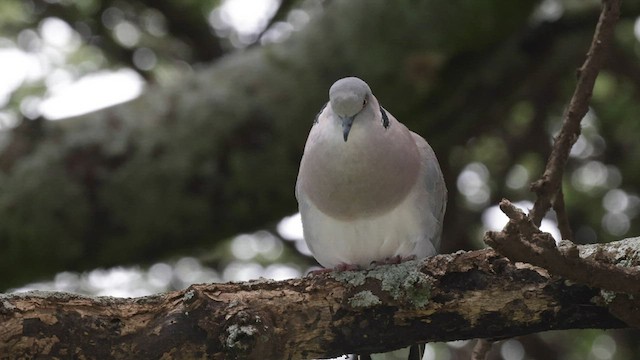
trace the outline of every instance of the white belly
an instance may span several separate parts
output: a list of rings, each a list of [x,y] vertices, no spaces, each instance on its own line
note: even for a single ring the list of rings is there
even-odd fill
[[[331,218],[320,211],[310,202],[305,209],[301,209],[305,239],[314,256],[321,265],[328,268],[336,267],[341,264],[356,265],[366,267],[373,261],[380,261],[395,256],[407,257],[414,255],[419,258],[435,255],[437,251],[432,243],[432,238],[439,235],[439,224],[428,211],[422,211],[415,205],[416,199],[409,197],[392,211],[378,216],[344,221]]]

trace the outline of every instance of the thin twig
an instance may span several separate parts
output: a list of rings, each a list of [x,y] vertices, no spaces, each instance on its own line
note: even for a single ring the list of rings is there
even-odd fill
[[[535,224],[539,227],[542,219],[550,208],[553,197],[557,195],[560,187],[565,165],[571,148],[580,135],[580,122],[587,113],[594,85],[598,74],[604,62],[606,50],[613,37],[614,27],[620,12],[620,0],[603,0],[603,6],[590,48],[586,56],[586,60],[578,70],[578,78],[576,87],[568,106],[563,115],[563,125],[555,139],[553,148],[542,177],[531,185],[531,190],[537,193],[537,199],[529,215]]]
[[[553,200],[553,208],[556,214],[557,221],[561,236],[563,240],[573,241],[573,236],[565,206],[565,205],[562,187],[560,187],[556,195]]]

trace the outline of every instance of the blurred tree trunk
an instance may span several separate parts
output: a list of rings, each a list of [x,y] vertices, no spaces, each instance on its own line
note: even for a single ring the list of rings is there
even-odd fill
[[[132,102],[77,118],[57,122],[27,121],[3,137],[0,161],[0,288],[7,288],[59,270],[78,270],[121,263],[141,262],[203,246],[240,232],[261,228],[297,210],[293,193],[299,157],[314,115],[326,100],[330,84],[341,76],[354,75],[366,79],[387,109],[430,141],[442,162],[449,187],[456,183],[451,170],[461,164],[453,150],[475,134],[502,125],[515,102],[525,97],[541,97],[562,73],[569,73],[584,53],[595,22],[591,14],[567,22],[545,23],[529,21],[535,1],[496,0],[481,2],[402,1],[391,4],[384,1],[333,1],[322,11],[311,12],[311,22],[282,42],[229,55],[205,68],[192,72],[173,85],[149,87],[143,96]],[[450,210],[445,223],[445,251],[461,248],[462,228],[446,224],[467,223],[472,214]],[[450,203],[456,203],[456,191],[451,191]]]

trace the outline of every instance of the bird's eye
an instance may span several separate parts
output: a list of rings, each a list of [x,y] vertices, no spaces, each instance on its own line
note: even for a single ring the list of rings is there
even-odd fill
[[[365,105],[366,107],[367,101],[366,97],[363,101],[363,106],[362,104],[363,108]]]

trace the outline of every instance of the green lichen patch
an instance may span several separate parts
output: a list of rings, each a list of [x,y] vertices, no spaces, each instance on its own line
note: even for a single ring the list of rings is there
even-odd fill
[[[626,239],[620,242],[615,248],[615,260],[616,264],[626,267],[640,266],[640,237],[635,237],[637,238]]]
[[[357,308],[366,308],[381,304],[381,300],[374,294],[370,290],[366,290],[357,293],[349,299],[349,303],[352,307]]]
[[[581,258],[589,258],[596,255],[599,252],[603,252],[610,256],[614,264],[626,267],[640,266],[640,237],[630,238],[614,242],[603,244],[592,244],[579,246],[579,253]],[[560,246],[563,246],[562,241]]]
[[[362,271],[334,271],[330,273],[331,277],[340,282],[345,283],[352,286],[359,286],[364,285],[366,278]]]
[[[251,325],[241,325],[233,324],[227,328],[228,336],[226,340],[226,344],[228,348],[239,348],[243,350],[246,350],[249,344],[246,339],[251,337],[258,332],[257,328]]]
[[[183,301],[187,302],[191,300],[195,295],[195,294],[194,290],[190,290],[186,292],[185,292],[183,296]]]
[[[601,290],[600,293],[600,295],[605,304],[608,305],[612,303],[616,297],[617,294],[614,292],[606,290]]]
[[[421,261],[417,260],[413,260],[394,265],[382,265],[374,267],[365,272],[361,271],[335,271],[330,273],[331,277],[336,280],[352,287],[364,286],[368,278],[379,281],[381,290],[390,295],[394,300],[401,301],[408,301],[416,308],[422,308],[428,303],[431,295],[432,280],[426,275],[422,273],[418,270]],[[361,291],[348,300],[353,307],[362,306],[369,306],[377,304],[375,301],[380,301],[379,297],[368,291]]]
[[[418,270],[420,261],[415,260],[406,262],[396,265],[388,265],[376,267],[368,272],[368,277],[372,277],[380,281],[382,290],[388,293],[396,300],[408,300],[414,307],[419,308],[424,307],[430,300],[432,282],[429,277]]]

